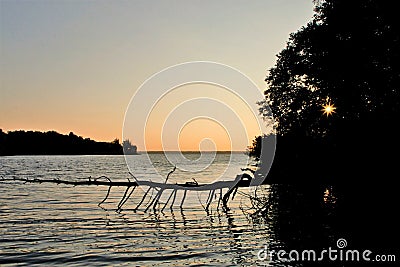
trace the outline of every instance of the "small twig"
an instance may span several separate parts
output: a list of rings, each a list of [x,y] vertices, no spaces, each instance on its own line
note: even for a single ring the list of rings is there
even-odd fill
[[[215,193],[215,188],[213,191],[212,189],[209,193],[209,195],[206,202],[207,203],[206,206],[206,210],[208,210],[213,198]]]
[[[173,194],[176,194],[176,190],[174,190],[168,198],[165,204],[161,210],[161,212],[164,210],[171,198]]]
[[[153,203],[157,204],[155,202],[160,196],[162,192],[162,190],[158,191],[158,192],[154,198],[153,197],[149,205],[146,204],[146,210],[145,208],[144,212],[148,212],[147,211],[153,204]]]
[[[98,206],[99,206],[106,201],[110,193],[112,186],[110,185],[108,189],[107,193],[104,199],[99,203],[98,202]]]
[[[202,206],[205,211],[206,209],[206,208],[203,204],[202,202],[199,194],[197,194],[198,200],[201,205]],[[206,203],[207,203],[207,202],[206,201]]]
[[[122,210],[122,206],[125,204],[132,194],[133,192],[136,188],[136,186],[134,186],[131,191],[122,203],[120,201],[120,203],[117,210]]]
[[[183,206],[183,204],[186,198],[187,191],[185,188],[184,193],[180,206],[181,209]]]
[[[145,199],[147,195],[151,189],[151,187],[149,187],[147,191],[146,191],[138,205],[136,206],[135,210],[137,210],[143,202]]]
[[[99,179],[106,179],[110,182],[110,186],[109,187],[106,195],[104,199],[99,203],[98,202],[98,206],[99,206],[106,201],[109,196],[111,189],[112,186],[111,183],[112,182],[111,179],[105,176],[101,176],[99,177],[94,179],[94,183],[95,182]],[[90,176],[89,179],[90,181]]]
[[[177,190],[174,190],[174,194],[171,204],[170,208],[172,211],[173,207],[173,206],[175,202],[176,198]]]
[[[231,200],[233,200],[238,190],[238,188],[237,186],[233,192]]]
[[[173,170],[168,173],[166,178],[165,182],[166,184],[168,180],[170,175],[176,170],[176,164],[173,169]]]
[[[121,204],[122,202],[123,204],[123,200],[124,201],[128,191],[129,191],[130,187],[128,186],[125,191],[124,194],[119,203],[117,206],[117,211],[120,210]]]
[[[156,210],[156,206],[159,202],[159,200],[163,192],[163,190],[161,189],[158,194],[153,206],[153,209]]]
[[[222,193],[223,195],[222,188],[220,188],[220,192],[218,200],[217,209],[218,210],[220,203],[222,199]]]

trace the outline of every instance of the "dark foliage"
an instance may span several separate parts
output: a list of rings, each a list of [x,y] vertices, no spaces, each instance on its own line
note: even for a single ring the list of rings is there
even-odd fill
[[[260,160],[259,159],[261,152],[261,150],[262,136],[258,136],[252,141],[252,145],[247,148],[246,154],[251,157],[255,158],[256,160]]]
[[[374,131],[379,130],[381,123],[393,122],[400,112],[400,71],[399,67],[400,31],[397,15],[395,1],[367,0],[327,0],[319,1],[316,5],[314,18],[305,26],[295,33],[291,34],[286,47],[279,53],[277,63],[270,71],[266,79],[268,88],[265,92],[266,99],[278,121],[277,130],[279,134],[307,135],[316,137],[320,136],[333,135],[352,125],[352,121],[362,122],[366,124],[382,122],[371,126]],[[328,117],[324,116],[321,111],[322,107],[327,101],[331,101],[337,108],[335,113]]]
[[[122,154],[122,147],[117,139],[111,142],[97,142],[88,138],[84,138],[76,135],[72,132],[68,135],[64,135],[53,131],[44,132],[34,131],[11,131],[4,133],[0,128],[0,155],[90,155],[113,154]]]
[[[379,177],[380,181],[392,181],[393,173],[397,173],[397,156],[399,144],[397,121],[400,114],[400,71],[399,67],[400,31],[394,1],[366,0],[326,0],[316,3],[314,17],[307,25],[291,35],[286,47],[279,53],[277,63],[270,71],[266,79],[268,88],[265,92],[267,102],[270,106],[277,121],[276,129],[278,136],[275,161],[269,174],[269,181],[278,182],[282,181],[357,182],[369,182]],[[321,110],[330,101],[337,109],[328,116]],[[254,146],[250,150],[250,154],[256,154],[260,149]]]

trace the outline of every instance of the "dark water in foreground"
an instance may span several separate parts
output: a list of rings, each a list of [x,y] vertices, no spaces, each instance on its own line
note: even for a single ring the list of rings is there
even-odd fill
[[[118,213],[114,210],[124,192],[123,188],[113,188],[109,198],[101,207],[96,206],[105,196],[107,188],[99,186],[70,186],[51,184],[0,183],[0,266],[64,265],[73,266],[211,266],[221,265],[242,266],[352,266],[355,262],[335,261],[314,262],[308,261],[290,261],[275,258],[259,259],[258,252],[266,247],[268,251],[314,249],[319,252],[324,248],[337,248],[337,239],[345,238],[350,248],[363,250],[367,248],[383,254],[395,254],[399,251],[390,243],[373,245],[376,232],[384,228],[374,222],[374,210],[364,219],[370,219],[363,225],[356,224],[347,209],[341,210],[340,204],[344,194],[334,186],[310,186],[264,185],[257,190],[257,198],[249,198],[255,193],[243,188],[229,204],[229,211],[224,210],[214,202],[207,213],[200,205],[180,208],[167,209],[163,211],[150,209],[146,212],[142,209],[135,212],[131,209],[140,201],[143,193],[136,192],[127,203],[124,210]],[[106,175],[116,180],[127,178],[127,169],[123,156],[29,156],[23,157],[0,157],[1,169],[0,173],[3,177],[48,178],[76,179]],[[193,174],[199,181],[224,172],[226,156],[217,156],[215,165],[208,169],[206,178],[200,173]],[[163,164],[163,159],[153,155],[160,166],[159,170],[164,175],[171,167]],[[232,161],[239,168],[242,161],[236,158]],[[394,266],[388,262],[376,266]],[[142,155],[134,159],[140,163]],[[355,211],[356,217],[364,213]],[[349,227],[345,220],[353,221]],[[142,165],[142,175],[147,172]],[[178,173],[173,179],[180,180]],[[361,267],[367,262],[359,262]]]

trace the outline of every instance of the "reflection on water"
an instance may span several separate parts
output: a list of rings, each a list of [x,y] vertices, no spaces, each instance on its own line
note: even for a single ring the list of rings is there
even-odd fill
[[[257,262],[255,251],[269,241],[262,227],[255,231],[247,219],[242,215],[237,202],[228,213],[211,209],[208,213],[200,208],[166,210],[162,212],[150,210],[147,214],[142,211],[123,210],[120,214],[115,212],[115,206],[123,191],[116,189],[104,209],[97,207],[97,202],[104,194],[104,188],[71,187],[52,185],[22,185],[17,188],[8,183],[1,188],[2,196],[0,228],[1,235],[0,246],[1,251],[0,260],[4,263],[23,262],[29,265],[36,263],[70,263],[76,265],[86,265],[90,263],[98,265],[131,264],[135,262],[148,265],[157,265],[176,264],[180,265],[195,264],[202,264],[214,265],[218,263],[236,264]],[[139,200],[134,198],[133,203]]]
[[[267,221],[271,232],[271,241],[268,247],[269,251],[276,251],[283,250],[288,251],[295,250],[299,251],[312,249],[318,251],[328,247],[334,245],[338,237],[337,228],[335,222],[337,217],[336,210],[336,206],[331,202],[326,202],[327,187],[323,186],[299,185],[272,185],[270,191],[270,200],[267,207],[257,216]],[[304,266],[300,263],[292,262],[289,264],[286,262],[277,262],[275,258],[275,263],[287,264],[290,266]],[[333,186],[329,186],[329,190],[333,190]],[[308,261],[305,266],[312,265]],[[324,262],[323,266],[327,265]]]
[[[112,188],[109,199],[101,207],[96,206],[105,196],[107,188],[103,187],[68,186],[64,185],[1,183],[0,192],[0,263],[4,264],[23,263],[28,266],[36,264],[66,264],[75,266],[94,265],[152,265],[156,266],[175,265],[202,265],[206,266],[225,265],[243,265],[302,266],[301,264],[276,261],[271,262],[258,260],[257,255],[258,251],[268,245],[269,249],[284,248],[306,249],[327,247],[335,242],[338,237],[336,222],[336,201],[335,188],[330,186],[298,186],[276,185],[259,187],[255,193],[242,188],[229,203],[230,210],[216,209],[215,202],[207,212],[201,206],[179,209],[151,210],[147,212],[132,210],[141,199],[142,194],[133,194],[120,213],[115,211],[117,205],[124,192],[123,188]],[[115,156],[69,156],[67,157],[1,157],[0,161],[2,166],[0,175],[37,178],[56,178],[73,179],[91,176],[106,175],[115,179],[124,179],[127,172],[123,157]]]

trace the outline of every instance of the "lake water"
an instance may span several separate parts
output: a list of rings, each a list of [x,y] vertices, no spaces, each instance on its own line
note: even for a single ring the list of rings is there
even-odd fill
[[[288,220],[288,210],[274,208],[266,211],[256,208],[263,207],[263,201],[267,202],[273,187],[267,185],[257,188],[257,200],[251,199],[248,195],[254,193],[245,188],[239,190],[234,199],[229,202],[229,210],[223,210],[216,201],[212,203],[209,210],[205,211],[201,205],[177,206],[163,210],[151,209],[145,212],[143,207],[136,211],[132,210],[140,201],[144,193],[137,189],[125,205],[122,211],[116,212],[116,207],[126,188],[112,188],[109,198],[99,208],[98,204],[105,196],[108,188],[104,186],[77,186],[12,182],[0,182],[0,260],[1,266],[67,265],[72,266],[184,266],[188,265],[205,266],[228,265],[261,266],[293,266],[287,262],[258,260],[257,253],[265,247],[282,247],[299,238],[289,234],[300,231],[292,225],[302,225],[305,213],[307,222],[312,204],[296,205]],[[130,176],[123,156],[16,156],[14,157],[0,157],[0,175],[5,178],[19,177],[24,178],[77,180],[104,175],[115,181],[120,180],[126,181]],[[199,159],[199,154],[189,154],[185,157],[190,160],[196,160],[200,171],[195,168],[187,176],[184,171],[177,171],[171,175],[169,183],[182,182],[193,179],[201,183],[232,178],[248,159],[242,154],[217,154],[211,166],[202,171],[202,167],[208,159]],[[317,203],[323,203],[322,217],[302,230],[302,244],[317,244],[334,241],[336,237],[331,229],[329,217],[335,204],[335,198],[332,194],[332,188],[318,188],[316,194]],[[157,179],[157,173],[164,178],[175,163],[169,163],[162,154],[150,154],[151,161],[156,167],[156,174],[147,164],[147,154],[129,157],[132,172],[141,179]],[[189,168],[188,162],[182,162],[181,166]],[[285,188],[282,192],[289,194],[294,194]],[[259,216],[250,216],[258,212]],[[227,170],[230,161],[231,169]]]

